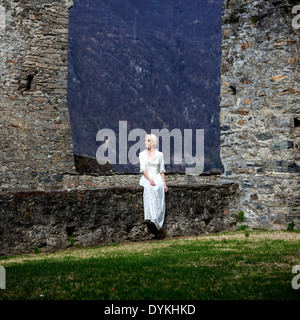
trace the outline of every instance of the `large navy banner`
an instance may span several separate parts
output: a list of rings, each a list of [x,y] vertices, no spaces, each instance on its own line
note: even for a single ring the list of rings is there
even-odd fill
[[[222,0],[87,0],[83,1],[75,0],[74,7],[70,10],[68,63],[69,67],[68,92],[68,101],[72,131],[74,153],[97,158],[99,164],[108,161],[113,164],[116,172],[138,172],[137,154],[144,149],[144,134],[153,132],[159,137],[159,149],[164,152],[167,171],[184,171],[186,167],[200,165],[204,172],[220,171],[220,130],[219,125],[220,73],[221,47],[221,14]]]

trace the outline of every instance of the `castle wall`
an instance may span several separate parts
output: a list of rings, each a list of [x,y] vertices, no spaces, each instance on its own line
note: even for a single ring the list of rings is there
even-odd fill
[[[223,5],[222,49],[220,121],[221,127],[221,156],[224,172],[223,176],[195,177],[169,175],[171,185],[200,184],[204,182],[214,183],[218,180],[239,183],[237,197],[230,208],[232,214],[236,214],[241,210],[246,214],[244,223],[252,227],[260,227],[285,229],[291,223],[300,228],[300,210],[299,181],[300,165],[299,150],[300,136],[299,39],[300,31],[292,28],[292,9],[297,3],[291,0],[274,1],[224,0]],[[68,16],[72,1],[14,1],[2,0],[0,8],[1,21],[0,26],[0,108],[1,112],[0,129],[0,183],[2,192],[58,190],[63,189],[97,188],[102,185],[111,186],[137,185],[139,179],[137,175],[85,176],[75,170],[72,146],[72,137],[67,103],[68,43]],[[82,186],[88,178],[89,184]]]
[[[71,4],[69,1],[14,1],[2,0],[1,5],[0,50],[1,54],[0,65],[0,110],[1,114],[0,127],[0,144],[1,154],[0,181],[2,190],[27,190],[57,188],[62,188],[63,173],[74,171],[74,165],[71,133],[67,102],[67,88],[68,10]]]
[[[223,38],[222,44],[221,109],[220,119],[221,127],[221,156],[224,169],[224,178],[239,182],[241,193],[240,209],[245,212],[245,224],[255,227],[276,228],[286,228],[289,223],[294,223],[296,227],[300,228],[300,190],[299,186],[300,158],[299,146],[300,138],[300,128],[299,124],[300,114],[299,60],[300,44],[300,30],[293,29],[292,22],[296,15],[291,12],[297,1],[247,1],[224,0],[223,5],[222,30]]]

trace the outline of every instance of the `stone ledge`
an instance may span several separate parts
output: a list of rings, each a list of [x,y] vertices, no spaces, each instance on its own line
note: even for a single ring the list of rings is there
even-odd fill
[[[87,190],[70,190],[7,192],[0,192],[0,255],[7,255],[33,252],[36,248],[44,252],[51,252],[75,245],[83,247],[126,241],[139,241],[157,238],[197,235],[208,232],[224,231],[237,224],[237,212],[236,206],[237,202],[238,184],[223,182],[214,184],[184,185],[171,185],[166,195],[166,214],[163,229],[155,233],[148,229],[144,221],[143,206],[143,188],[137,186],[109,187]]]
[[[113,190],[143,192],[143,187],[136,185],[127,185],[125,186],[105,186],[96,188],[88,189],[68,189],[46,190],[40,190],[18,191],[14,192],[10,191],[0,191],[0,199],[2,196],[15,197],[27,197],[52,194],[63,193],[84,192],[88,191],[93,192],[103,190]],[[228,185],[232,186],[237,187],[236,183],[229,181],[224,182],[217,182],[212,184],[208,183],[194,184],[179,184],[181,185],[168,184],[168,188],[174,189],[175,188],[179,189],[194,190],[201,190],[214,187],[220,187]]]

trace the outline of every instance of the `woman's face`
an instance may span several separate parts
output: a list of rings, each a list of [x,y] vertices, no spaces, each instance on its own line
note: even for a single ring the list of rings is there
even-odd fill
[[[151,147],[151,142],[150,137],[147,137],[146,135],[145,141],[145,145],[146,149],[150,149]]]

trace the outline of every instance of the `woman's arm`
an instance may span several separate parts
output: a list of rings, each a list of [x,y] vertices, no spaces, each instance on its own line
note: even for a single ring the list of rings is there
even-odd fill
[[[150,184],[154,186],[156,185],[154,181],[151,179],[150,178],[146,170],[146,165],[145,156],[142,154],[145,152],[141,152],[139,155],[140,169],[140,171],[150,183]]]
[[[164,172],[162,172],[160,173],[164,184],[164,189],[166,193],[168,190],[168,188],[166,184]]]
[[[166,193],[168,190],[168,188],[166,184],[165,177],[165,173],[164,175],[165,170],[164,163],[164,158],[162,153],[160,153],[160,172],[164,185],[164,189]]]

